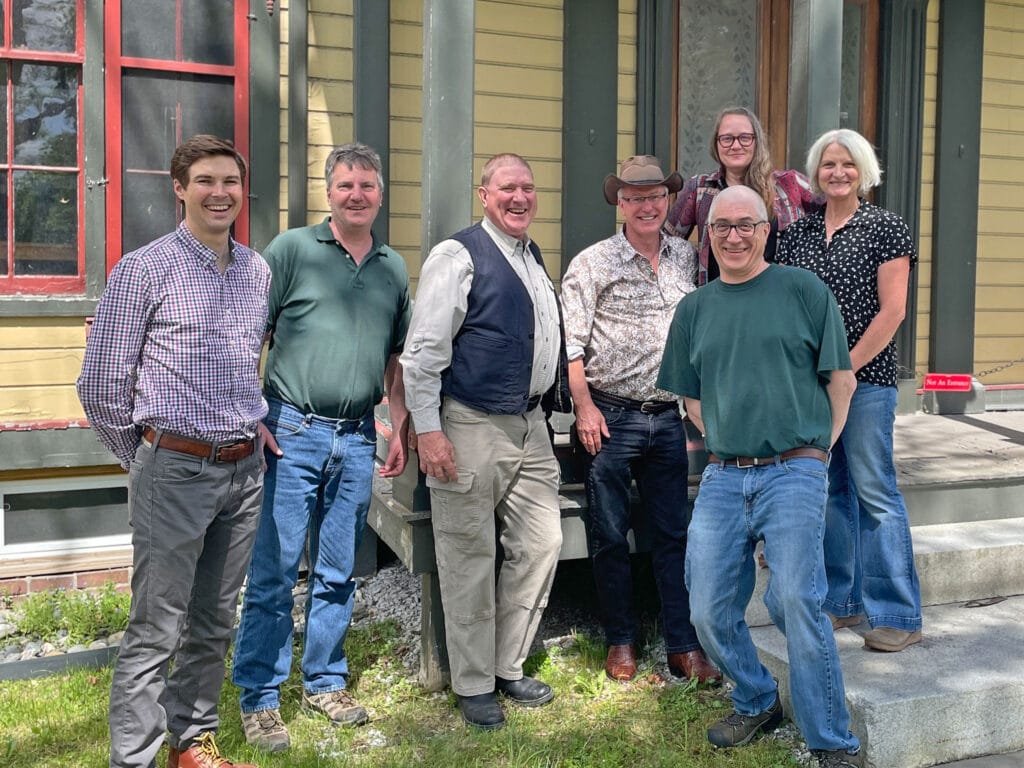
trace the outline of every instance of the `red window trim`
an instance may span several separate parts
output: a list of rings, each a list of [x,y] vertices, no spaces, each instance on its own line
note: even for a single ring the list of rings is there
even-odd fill
[[[57,171],[75,171],[77,175],[76,208],[77,222],[76,232],[77,274],[73,276],[31,275],[15,275],[13,257],[8,263],[8,274],[0,277],[0,296],[7,297],[22,295],[66,294],[83,293],[85,284],[84,167],[83,92],[83,68],[85,56],[85,0],[74,0],[76,16],[75,52],[38,51],[15,48],[7,42],[13,37],[13,2],[3,3],[3,19],[4,39],[0,40],[0,60],[7,62],[27,62],[43,64],[72,64],[78,66],[76,101],[76,141],[77,165],[70,167],[45,167]],[[14,217],[13,172],[20,170],[37,170],[41,167],[13,163],[5,165],[7,173],[7,204],[8,230],[2,235],[12,249],[14,242]],[[8,92],[6,100],[7,140],[6,157],[13,160],[14,127],[13,112],[13,99]],[[9,253],[3,252],[0,257],[7,261]],[[1,86],[6,89],[10,75]]]
[[[235,61],[233,66],[203,64],[194,62],[161,60],[121,56],[121,0],[108,0],[104,27],[105,75],[106,127],[106,160],[108,184],[107,189],[106,270],[108,274],[123,254],[121,220],[118,214],[122,207],[122,92],[121,88],[122,74],[125,69],[137,69],[234,77],[234,133],[233,142],[249,161],[249,53],[248,6],[247,0],[235,0],[233,19],[235,47]],[[249,209],[247,193],[235,226],[235,238],[245,244],[249,243]],[[181,37],[178,29],[177,40]]]

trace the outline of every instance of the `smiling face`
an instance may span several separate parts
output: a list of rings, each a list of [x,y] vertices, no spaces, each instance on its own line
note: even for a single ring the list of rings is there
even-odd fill
[[[331,214],[331,220],[340,232],[354,233],[369,230],[376,218],[382,204],[382,193],[376,171],[370,168],[351,167],[340,161],[333,169],[327,191],[327,199]]]
[[[739,176],[743,176],[753,160],[755,148],[753,143],[746,147],[741,146],[740,140],[734,139],[732,144],[729,148],[723,147],[720,142],[717,146],[718,156],[721,164],[728,171]],[[742,135],[747,136],[756,135],[751,122],[745,115],[727,114],[722,117],[717,133],[717,137],[728,136],[737,137]]]
[[[243,197],[243,184],[239,167],[234,158],[224,155],[211,155],[200,158],[188,168],[188,186],[184,186],[177,180],[173,181],[174,194],[184,203],[186,226],[199,241],[212,246],[211,241],[219,242],[225,238],[241,209]]]
[[[622,187],[618,200],[618,205],[623,215],[627,238],[633,236],[642,237],[658,235],[667,215],[668,209],[668,189],[664,186],[658,185],[634,186],[629,185]]]
[[[859,169],[848,150],[838,143],[831,143],[823,152],[817,170],[817,181],[819,186],[829,199],[837,201],[858,197],[860,181],[860,174]]]
[[[495,168],[486,185],[478,186],[478,194],[484,209],[484,214],[493,225],[506,234],[520,240],[524,239],[537,209],[537,195],[531,170],[518,163],[510,162]]]
[[[720,279],[726,283],[742,283],[756,276],[768,266],[763,257],[769,229],[768,223],[763,220],[756,195],[751,189],[730,187],[716,198],[708,225],[715,223],[731,224],[756,223],[753,234],[744,236],[733,226],[724,237],[709,231],[712,248],[720,269]]]

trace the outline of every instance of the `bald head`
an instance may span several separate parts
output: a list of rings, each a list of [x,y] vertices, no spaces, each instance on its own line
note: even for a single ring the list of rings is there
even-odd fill
[[[752,188],[742,185],[730,186],[720,192],[713,198],[709,211],[708,221],[715,221],[715,214],[719,207],[727,204],[740,205],[750,205],[751,220],[768,220],[767,209],[763,200]]]

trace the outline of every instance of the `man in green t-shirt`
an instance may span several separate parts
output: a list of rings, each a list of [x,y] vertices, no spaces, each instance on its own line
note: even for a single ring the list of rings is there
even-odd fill
[[[708,740],[717,747],[740,747],[783,720],[776,682],[760,661],[744,618],[755,582],[754,546],[761,540],[771,572],[765,603],[774,622],[787,638],[793,715],[819,765],[838,768],[865,764],[858,739],[850,732],[843,682],[830,620],[821,610],[825,586],[823,539],[829,451],[842,428],[855,384],[841,316],[831,292],[816,277],[764,261],[764,246],[770,227],[765,203],[752,189],[735,185],[716,195],[708,217],[713,249],[721,277],[682,299],[671,325],[657,386],[683,396],[689,418],[704,432],[709,455],[688,531],[686,579],[690,594],[692,620],[704,651],[735,684],[731,695],[735,712],[708,729]]]
[[[411,312],[406,268],[403,259],[371,231],[383,198],[382,166],[377,152],[362,143],[341,145],[328,156],[325,169],[330,216],[321,223],[280,233],[263,252],[272,272],[268,314],[269,349],[263,382],[269,409],[266,421],[270,434],[262,514],[253,553],[233,663],[233,682],[241,688],[241,719],[248,743],[272,753],[289,748],[289,734],[279,712],[280,685],[287,679],[291,667],[293,589],[308,536],[309,579],[302,663],[302,708],[327,718],[334,726],[365,723],[368,715],[347,689],[348,669],[344,643],[354,604],[355,586],[352,573],[370,502],[376,442],[373,409],[388,389],[393,435],[381,475],[400,475],[405,465],[408,418],[398,367]]]

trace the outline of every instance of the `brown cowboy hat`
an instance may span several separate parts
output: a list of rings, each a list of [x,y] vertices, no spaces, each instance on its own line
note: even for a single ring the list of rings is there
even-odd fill
[[[621,163],[619,177],[609,173],[605,178],[603,185],[604,196],[608,203],[613,205],[617,204],[617,191],[624,186],[666,186],[670,194],[680,191],[684,181],[678,172],[673,172],[667,176],[663,174],[658,158],[650,155],[640,155],[628,158]]]

